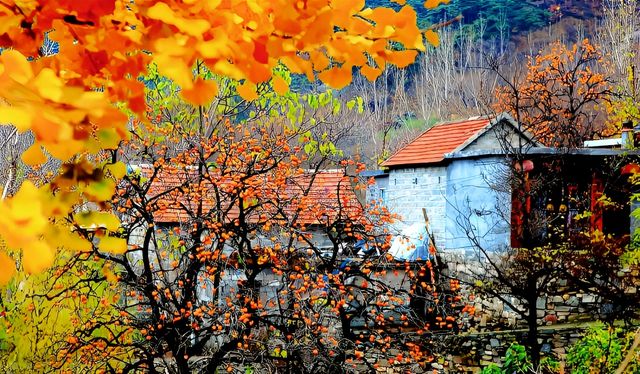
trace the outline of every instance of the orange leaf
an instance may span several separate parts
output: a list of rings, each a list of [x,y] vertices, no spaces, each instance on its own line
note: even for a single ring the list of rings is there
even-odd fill
[[[380,76],[382,72],[380,69],[372,67],[368,65],[363,65],[361,68],[361,74],[366,77],[369,81],[373,82],[374,81]]]
[[[11,49],[3,52],[0,56],[0,62],[4,67],[4,73],[17,82],[25,85],[33,76],[31,65],[27,60],[26,57],[19,52]]]
[[[324,83],[333,88],[338,89],[344,88],[346,86],[351,83],[352,77],[351,66],[346,66],[344,65],[340,67],[334,67],[324,71],[323,71],[317,75]]]
[[[286,94],[289,90],[289,86],[287,82],[282,77],[275,75],[274,75],[272,79],[272,85],[274,90],[278,95],[282,95]]]
[[[5,252],[0,252],[0,285],[4,285],[10,281],[15,272],[15,264],[12,258],[10,258]]]
[[[47,161],[47,158],[42,151],[41,146],[37,143],[32,145],[23,153],[21,157],[24,163],[31,166],[41,164]]]
[[[417,51],[413,50],[403,50],[401,51],[393,51],[389,53],[389,62],[395,65],[400,68],[406,67],[415,61],[417,55]]]
[[[23,248],[23,266],[25,271],[30,274],[42,272],[52,264],[54,259],[53,251],[45,242],[39,241],[34,241],[27,247]]]
[[[247,80],[245,80],[245,82],[237,87],[236,89],[238,94],[245,100],[250,101],[256,100],[258,98],[257,89],[255,84]]]
[[[424,35],[425,35],[426,40],[433,46],[436,47],[438,47],[440,43],[438,34],[432,30],[427,30]]]
[[[214,99],[218,92],[218,87],[216,82],[212,80],[205,80],[198,78],[191,89],[184,89],[180,92],[182,97],[188,101],[195,105],[204,105],[210,103]]]
[[[437,7],[441,4],[445,4],[449,3],[450,0],[426,0],[424,4],[424,7],[428,9],[432,9]]]

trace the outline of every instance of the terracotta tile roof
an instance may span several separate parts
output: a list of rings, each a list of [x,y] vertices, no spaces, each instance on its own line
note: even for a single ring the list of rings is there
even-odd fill
[[[355,214],[355,215],[362,214],[362,205],[358,200],[350,180],[350,177],[345,175],[343,171],[339,170],[322,170],[315,174],[315,178],[311,181],[312,173],[307,173],[302,175],[289,181],[286,187],[286,191],[289,196],[298,196],[302,195],[304,190],[308,190],[307,195],[307,201],[314,207],[311,209],[305,209],[300,212],[298,222],[305,225],[321,223],[334,220],[339,213],[342,217]],[[292,210],[297,208],[299,204],[293,204],[285,209],[289,215],[293,214]]]
[[[438,124],[428,129],[410,143],[402,148],[381,164],[382,166],[389,167],[404,165],[412,165],[438,163],[443,161],[445,154],[449,153],[455,150],[488,126],[490,124],[490,120],[486,118],[474,119]]]
[[[343,217],[354,214],[361,214],[362,206],[358,200],[349,177],[341,170],[319,170],[312,181],[312,174],[308,172],[287,179],[283,188],[272,181],[258,180],[251,181],[261,192],[264,205],[260,213],[265,213],[277,220],[281,219],[290,222],[297,212],[296,223],[304,225],[320,224],[329,219],[335,219],[338,213]],[[205,181],[197,187],[198,173],[196,169],[189,169],[166,166],[156,171],[149,165],[141,165],[140,169],[142,177],[151,181],[145,196],[151,203],[154,220],[159,223],[177,223],[190,221],[200,202],[203,216],[217,217],[218,213],[227,220],[238,219],[239,211],[238,202],[229,203],[229,199],[234,199],[238,196],[234,193],[226,194],[222,191],[233,183],[231,177],[225,177],[226,180],[209,176],[212,181]],[[260,214],[255,213],[247,219],[257,222]],[[216,196],[229,196],[221,198],[219,203]]]

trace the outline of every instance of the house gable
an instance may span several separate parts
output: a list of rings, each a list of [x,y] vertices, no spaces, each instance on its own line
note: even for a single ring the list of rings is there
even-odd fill
[[[506,149],[523,144],[537,145],[528,134],[520,130],[512,117],[507,114],[502,114],[492,119],[485,117],[478,117],[460,121],[438,124],[428,129],[411,142],[399,150],[384,162],[382,166],[390,168],[401,168],[410,166],[439,164],[445,162],[449,155],[469,151],[492,151],[500,154]]]

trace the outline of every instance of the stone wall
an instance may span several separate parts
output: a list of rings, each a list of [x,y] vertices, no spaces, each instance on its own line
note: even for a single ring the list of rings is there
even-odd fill
[[[445,361],[433,367],[441,373],[479,373],[485,367],[491,364],[502,365],[502,360],[512,343],[522,344],[526,338],[526,331],[522,329],[517,330],[495,331],[483,333],[470,333],[448,338],[443,344],[456,348],[451,353],[445,354]],[[566,356],[566,348],[573,344],[583,336],[586,324],[580,325],[559,325],[540,328],[538,341],[541,345],[542,356],[553,356],[561,360]]]
[[[475,308],[473,314],[462,317],[459,321],[463,324],[462,333],[445,338],[443,345],[446,361],[435,366],[438,371],[444,373],[475,373],[491,363],[500,364],[507,350],[512,343],[525,344],[527,332],[526,321],[506,304],[496,298],[490,298],[474,295],[470,287],[463,286],[460,293],[465,303]],[[561,361],[565,358],[568,347],[582,337],[585,329],[592,322],[606,317],[607,307],[593,294],[571,290],[562,279],[554,281],[554,294],[540,297],[536,300],[536,314],[542,355],[552,355]],[[441,258],[447,265],[447,273],[452,277],[472,282],[471,273],[481,266],[464,252],[441,253]],[[623,269],[634,280],[625,286],[625,294],[635,295],[640,285],[640,269]],[[518,300],[508,298],[509,302],[517,307],[522,305]]]

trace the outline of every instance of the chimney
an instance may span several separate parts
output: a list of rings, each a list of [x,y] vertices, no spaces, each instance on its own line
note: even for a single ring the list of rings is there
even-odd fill
[[[621,145],[622,149],[633,149],[635,146],[634,134],[632,121],[628,120],[622,124]]]

